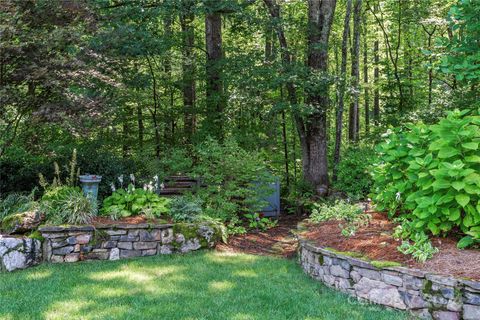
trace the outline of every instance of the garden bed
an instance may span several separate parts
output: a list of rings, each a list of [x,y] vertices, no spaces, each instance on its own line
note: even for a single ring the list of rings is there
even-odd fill
[[[439,249],[438,253],[424,263],[420,263],[414,260],[411,256],[400,253],[397,248],[401,244],[401,240],[395,240],[392,236],[393,230],[396,225],[387,219],[386,215],[379,213],[372,213],[372,218],[368,226],[359,228],[355,235],[348,238],[341,236],[341,230],[339,227],[339,221],[328,221],[317,224],[306,224],[307,229],[301,236],[319,246],[333,249],[341,252],[356,253],[361,256],[370,260],[397,262],[404,266],[412,268],[419,269],[429,272],[469,279],[480,280],[480,251],[476,250],[463,250],[457,249],[456,245],[457,239],[436,237],[432,238],[432,244]]]

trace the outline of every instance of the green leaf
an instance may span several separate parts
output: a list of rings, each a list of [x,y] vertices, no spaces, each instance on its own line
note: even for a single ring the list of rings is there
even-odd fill
[[[466,162],[475,163],[480,163],[480,156],[476,155],[469,155],[471,156],[467,156],[464,158]]]
[[[464,143],[463,142],[462,147],[469,150],[477,150],[479,146],[479,143],[477,142],[466,142],[468,143]]]
[[[455,181],[452,183],[452,187],[458,191],[462,190],[465,186],[465,182],[463,181]]]
[[[448,147],[443,147],[439,150],[438,157],[443,159],[445,158],[449,158],[459,154],[460,152],[460,151],[452,147],[446,146]]]
[[[466,194],[459,194],[455,196],[455,198],[458,204],[459,204],[463,207],[465,207],[470,201],[470,196]]]
[[[458,241],[457,246],[458,249],[464,249],[470,246],[475,242],[473,238],[470,236],[466,236],[464,237]]]

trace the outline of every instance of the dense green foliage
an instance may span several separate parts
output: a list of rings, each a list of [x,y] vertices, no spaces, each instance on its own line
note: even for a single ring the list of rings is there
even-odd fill
[[[176,320],[193,318],[217,320],[232,319],[274,319],[278,320],[307,319],[336,320],[340,319],[363,320],[397,320],[410,318],[406,313],[389,310],[373,305],[362,304],[307,277],[293,260],[251,255],[208,252],[184,255],[167,255],[117,261],[99,261],[95,263],[47,264],[20,272],[0,274],[0,314],[8,319],[17,320],[37,320],[39,315],[52,320],[75,319],[115,319],[119,320],[168,319]],[[31,303],[32,299],[38,303]]]
[[[407,220],[409,228],[419,231],[426,231],[434,235],[445,234],[458,231],[476,238],[480,237],[479,197],[480,193],[480,158],[478,154],[480,139],[480,117],[466,112],[454,111],[435,125],[410,125],[404,130],[388,134],[385,142],[379,145],[380,163],[374,168],[375,184],[375,201],[379,209],[388,209],[391,217],[398,215]]]
[[[144,214],[148,217],[158,217],[169,212],[168,206],[169,200],[161,197],[154,193],[153,191],[136,188],[133,184],[129,184],[126,190],[124,189],[115,190],[112,195],[104,199],[101,214],[115,219],[137,215]]]
[[[169,215],[174,221],[183,222],[192,222],[200,218],[203,212],[202,203],[200,199],[193,197],[184,196],[180,197],[174,197],[169,204],[169,208],[170,210]]]

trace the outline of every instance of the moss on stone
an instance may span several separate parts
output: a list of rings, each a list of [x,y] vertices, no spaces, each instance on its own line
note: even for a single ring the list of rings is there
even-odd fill
[[[423,287],[422,292],[425,294],[432,294],[432,288],[433,284],[432,281],[425,279],[423,283]]]
[[[16,213],[18,214],[13,214],[6,217],[1,221],[0,230],[7,232],[12,232],[10,231],[14,230],[17,225],[22,223],[24,217],[24,213]]]
[[[358,258],[365,258],[363,254],[357,252],[343,251],[339,251],[328,247],[324,249],[327,250],[333,253],[349,257]]]
[[[380,261],[374,260],[369,262],[375,267],[379,269],[385,268],[388,267],[397,267],[401,266],[401,264],[397,262],[391,261]]]
[[[28,237],[29,237],[29,238],[38,240],[42,242],[45,240],[44,238],[38,230],[33,231]]]

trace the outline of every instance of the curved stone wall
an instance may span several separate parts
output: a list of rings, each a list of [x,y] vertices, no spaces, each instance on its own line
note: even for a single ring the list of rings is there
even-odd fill
[[[299,242],[299,260],[302,267],[307,274],[329,286],[359,298],[378,304],[402,310],[408,310],[422,318],[431,318],[441,320],[450,320],[463,319],[467,320],[480,319],[480,282],[442,276],[418,270],[401,267],[377,267],[370,263],[341,253],[335,252],[319,247],[300,237]]]

